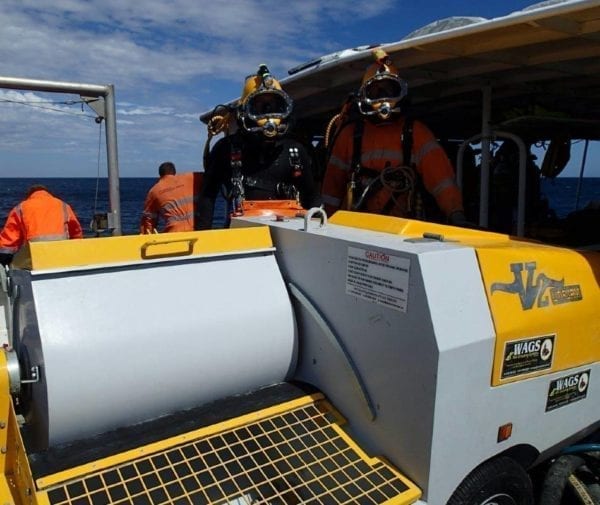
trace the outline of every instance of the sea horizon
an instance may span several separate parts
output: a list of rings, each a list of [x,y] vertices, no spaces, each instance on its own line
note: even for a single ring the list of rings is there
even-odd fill
[[[23,199],[29,186],[36,183],[45,184],[58,197],[69,203],[79,218],[82,225],[89,232],[89,225],[94,214],[109,212],[108,177],[0,177],[0,225],[4,225],[5,220],[10,210]],[[600,177],[584,177],[579,185],[579,177],[559,177],[555,179],[542,179],[541,190],[549,205],[558,218],[564,218],[574,211],[583,209],[589,205],[599,205],[600,197]],[[124,234],[139,234],[139,224],[145,199],[148,192],[158,179],[158,177],[119,177],[119,187],[122,230]],[[225,220],[225,202],[220,199],[215,215],[215,226],[222,226]],[[580,185],[579,201],[577,204],[577,192]]]

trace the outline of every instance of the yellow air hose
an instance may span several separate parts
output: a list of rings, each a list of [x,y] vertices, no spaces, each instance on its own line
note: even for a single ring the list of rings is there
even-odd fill
[[[343,114],[339,113],[334,116],[331,119],[328,123],[326,129],[324,139],[324,143],[326,149],[327,147],[328,149],[330,140],[331,132],[334,126],[336,126],[336,123],[341,116]]]

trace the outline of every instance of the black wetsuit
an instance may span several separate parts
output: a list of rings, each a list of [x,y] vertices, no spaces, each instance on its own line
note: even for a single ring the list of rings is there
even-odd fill
[[[265,139],[253,134],[237,133],[219,140],[210,152],[205,172],[202,194],[200,201],[199,229],[208,229],[212,227],[212,223],[215,201],[222,189],[228,195],[232,187],[232,147],[241,154],[241,172],[243,176],[244,191],[246,200],[291,199],[291,194],[285,190],[293,185],[299,192],[301,205],[306,208],[320,205],[320,198],[316,191],[312,173],[311,160],[304,146],[296,140],[288,138],[280,138],[273,140]],[[290,158],[290,148],[297,148],[301,170],[295,169]]]

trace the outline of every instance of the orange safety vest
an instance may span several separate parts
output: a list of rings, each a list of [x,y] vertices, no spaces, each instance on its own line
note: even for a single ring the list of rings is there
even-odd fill
[[[0,253],[13,254],[27,241],[36,241],[74,239],[83,237],[82,228],[74,212],[68,204],[53,196],[45,190],[40,189],[35,191],[21,203],[12,209],[8,216],[4,227],[0,233]]]
[[[180,173],[182,174],[165,175],[149,190],[145,201],[140,226],[140,233],[152,233],[157,227],[159,217],[165,221],[164,232],[194,231],[195,227],[195,222],[200,191],[204,173],[192,172]]]
[[[448,216],[454,212],[463,210],[462,197],[459,189],[455,182],[454,170],[446,154],[430,130],[422,122],[413,121],[411,160],[404,160],[402,140],[404,119],[395,122],[376,124],[365,120],[361,141],[360,166],[378,174],[387,167],[414,166],[422,181],[423,186],[435,199],[441,210]],[[341,207],[354,169],[351,165],[353,156],[355,123],[351,123],[344,128],[336,140],[328,163],[324,179],[322,200],[328,213],[333,212]],[[361,210],[374,213],[386,212],[391,215],[405,217],[409,215],[410,205],[407,193],[396,194],[386,188],[380,188],[366,199]]]

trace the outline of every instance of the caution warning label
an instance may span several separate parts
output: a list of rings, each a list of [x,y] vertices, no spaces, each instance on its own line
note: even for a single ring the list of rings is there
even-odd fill
[[[406,312],[407,308],[410,263],[409,259],[391,255],[382,251],[352,247],[348,247],[346,286],[346,293],[399,311]]]

